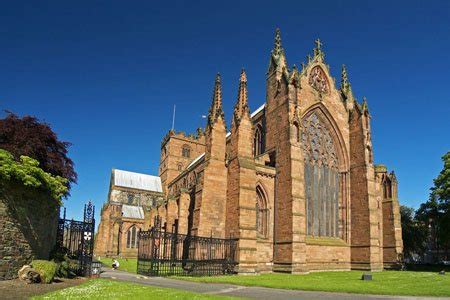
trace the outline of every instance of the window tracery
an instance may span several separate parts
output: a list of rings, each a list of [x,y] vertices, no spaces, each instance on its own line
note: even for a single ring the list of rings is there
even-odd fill
[[[340,177],[338,167],[338,158],[333,138],[328,128],[315,112],[302,120],[302,146],[305,160],[304,169],[307,221],[307,235],[316,236],[339,237],[339,203]]]

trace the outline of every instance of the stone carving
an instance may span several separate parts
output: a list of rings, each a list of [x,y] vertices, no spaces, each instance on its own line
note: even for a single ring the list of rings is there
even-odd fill
[[[330,168],[337,170],[338,166],[338,160],[335,146],[329,130],[321,123],[319,117],[314,113],[303,120],[302,125],[303,128],[302,133],[302,145],[304,152],[305,160],[313,164],[324,165]]]
[[[311,70],[309,80],[309,84],[315,89],[319,92],[324,94],[328,93],[329,89],[328,82],[325,73],[318,65]]]

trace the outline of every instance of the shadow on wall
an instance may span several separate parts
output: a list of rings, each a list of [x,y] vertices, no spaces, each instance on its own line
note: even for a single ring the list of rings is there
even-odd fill
[[[51,250],[55,247],[59,213],[59,206],[57,202],[51,198],[46,191],[39,189],[29,188],[17,183],[9,183],[0,182],[0,280],[11,279],[17,277],[17,271],[25,264],[30,263],[32,259],[48,259]]]

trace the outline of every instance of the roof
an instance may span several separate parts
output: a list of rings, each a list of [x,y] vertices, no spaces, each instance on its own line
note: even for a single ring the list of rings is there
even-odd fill
[[[186,169],[188,169],[196,163],[205,156],[205,153],[203,153],[196,158],[188,165]]]
[[[146,174],[132,172],[123,170],[113,169],[111,181],[114,186],[143,190],[157,192],[162,192],[161,178],[157,176],[154,176]]]
[[[264,109],[266,104],[265,103],[263,104],[252,113],[251,114],[251,118],[252,118],[258,114],[258,113]]]
[[[122,207],[122,216],[125,218],[144,219],[144,212],[142,207],[138,206],[134,206],[123,204]]]

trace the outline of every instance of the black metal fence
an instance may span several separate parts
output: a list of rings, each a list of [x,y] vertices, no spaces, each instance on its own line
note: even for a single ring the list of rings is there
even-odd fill
[[[166,232],[157,227],[154,227],[148,231],[141,231],[139,234],[138,259],[138,273],[143,275],[154,276],[167,276],[171,275],[184,276],[209,276],[216,275],[235,274],[236,261],[237,239],[225,239],[193,236],[181,234]]]
[[[91,276],[91,268],[93,253],[95,224],[94,211],[94,205],[90,202],[84,206],[84,212],[83,221],[69,220],[66,219],[66,212],[65,208],[63,217],[59,219],[57,238],[58,247],[67,253],[68,257],[77,260],[77,267],[71,271],[75,271],[78,275],[87,276]]]

